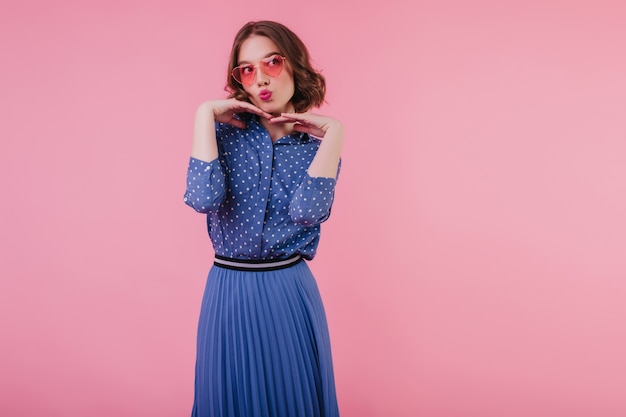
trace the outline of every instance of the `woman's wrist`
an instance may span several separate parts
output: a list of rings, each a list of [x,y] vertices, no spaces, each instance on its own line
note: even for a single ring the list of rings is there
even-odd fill
[[[343,125],[340,121],[336,119],[333,119],[328,123],[325,131],[326,133],[331,132],[334,134],[343,136]]]
[[[214,121],[216,115],[215,114],[215,110],[214,103],[210,101],[206,101],[202,103],[198,106],[197,112],[198,116],[206,120],[210,120]]]
[[[204,161],[210,161],[216,158],[218,154],[217,148],[215,128],[215,118],[213,108],[209,102],[204,102],[199,105],[196,113],[192,146],[191,156]]]

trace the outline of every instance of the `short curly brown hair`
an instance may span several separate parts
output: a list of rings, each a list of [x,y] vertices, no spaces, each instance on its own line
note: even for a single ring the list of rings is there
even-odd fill
[[[241,85],[231,75],[232,71],[238,64],[239,51],[243,42],[252,35],[266,36],[275,43],[291,65],[293,73],[295,91],[291,101],[296,112],[304,112],[313,107],[318,107],[323,104],[326,90],[325,78],[311,66],[309,53],[306,47],[296,34],[282,24],[272,21],[260,21],[256,22],[249,22],[240,29],[235,38],[229,60],[227,84],[224,89],[229,93],[229,97],[244,101],[250,101],[247,94]]]

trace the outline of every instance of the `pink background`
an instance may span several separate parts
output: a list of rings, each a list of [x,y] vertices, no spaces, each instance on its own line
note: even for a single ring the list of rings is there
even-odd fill
[[[205,99],[222,97],[227,56],[234,33],[248,20],[273,19],[287,24],[301,36],[328,80],[329,104],[319,111],[340,117],[348,131],[342,172],[332,218],[324,225],[321,248],[312,266],[323,294],[330,322],[340,407],[344,417],[518,417],[614,417],[626,415],[626,121],[626,7],[622,1],[387,1],[368,7],[357,2],[231,1],[3,2],[0,8],[0,164],[2,184],[0,282],[0,416],[186,416],[191,409],[197,314],[212,254],[203,218],[182,203],[195,107]]]

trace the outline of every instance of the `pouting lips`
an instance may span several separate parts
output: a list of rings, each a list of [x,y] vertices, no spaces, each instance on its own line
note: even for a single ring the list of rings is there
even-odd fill
[[[266,101],[270,99],[272,95],[272,93],[271,92],[267,90],[263,90],[259,95],[259,98],[264,101]]]

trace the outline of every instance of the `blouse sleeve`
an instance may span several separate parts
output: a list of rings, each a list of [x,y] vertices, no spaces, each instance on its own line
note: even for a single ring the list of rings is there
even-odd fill
[[[329,217],[334,195],[336,180],[332,178],[318,177],[310,177],[306,172],[302,182],[294,194],[289,207],[289,214],[291,218],[295,223],[308,226],[312,226],[323,222]]]
[[[210,162],[204,161],[191,157],[189,163],[187,175],[187,185],[184,197],[184,202],[198,212],[202,213],[206,213],[218,210],[225,197],[226,191],[224,170],[217,158]]]

